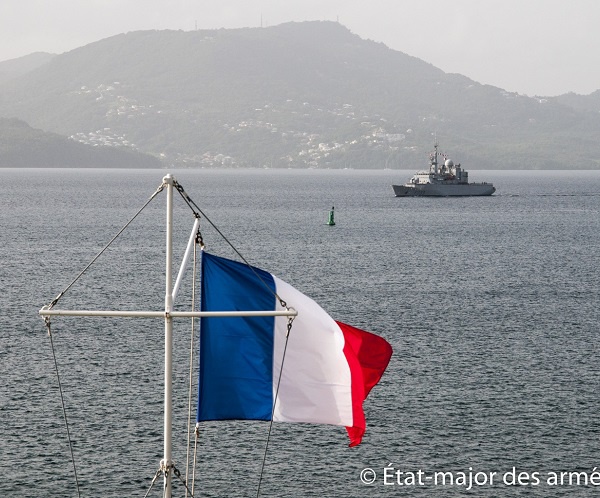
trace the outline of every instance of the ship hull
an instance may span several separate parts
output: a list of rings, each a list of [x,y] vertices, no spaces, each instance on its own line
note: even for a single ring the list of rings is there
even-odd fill
[[[433,197],[468,196],[490,196],[497,190],[490,184],[481,183],[461,184],[430,184],[416,185],[412,184],[400,185],[392,185],[396,197],[406,197],[429,196]]]

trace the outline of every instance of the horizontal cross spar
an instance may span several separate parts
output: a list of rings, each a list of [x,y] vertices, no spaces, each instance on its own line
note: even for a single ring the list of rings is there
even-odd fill
[[[276,311],[222,311],[200,312],[182,312],[174,311],[170,312],[160,311],[107,311],[85,310],[50,310],[42,308],[38,314],[42,316],[79,316],[102,317],[136,317],[140,318],[144,317],[148,318],[183,317],[249,317],[272,316],[283,316],[294,317],[299,314],[295,309]]]

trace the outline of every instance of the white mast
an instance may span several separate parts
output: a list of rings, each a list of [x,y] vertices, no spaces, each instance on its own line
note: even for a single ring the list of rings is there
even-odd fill
[[[167,193],[166,224],[166,259],[165,282],[165,352],[164,375],[164,458],[161,464],[164,474],[164,498],[171,498],[172,457],[171,452],[172,414],[172,352],[173,344],[172,317],[170,316],[173,306],[172,283],[172,241],[173,207],[173,178],[171,174],[167,174],[163,179],[163,183],[166,185]]]

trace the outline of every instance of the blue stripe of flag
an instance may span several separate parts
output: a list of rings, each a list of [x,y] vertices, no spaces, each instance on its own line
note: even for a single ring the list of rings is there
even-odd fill
[[[270,420],[273,402],[273,377],[274,317],[213,317],[201,319],[200,355],[197,421],[239,419]],[[243,264],[203,252],[202,258],[202,282],[201,311],[232,311],[275,310],[275,285],[272,275],[257,268],[252,269]]]

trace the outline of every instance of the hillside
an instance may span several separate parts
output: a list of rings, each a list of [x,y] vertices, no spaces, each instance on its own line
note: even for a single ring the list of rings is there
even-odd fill
[[[597,114],[600,113],[600,89],[588,95],[582,95],[570,93],[556,97],[550,98],[554,102],[570,107],[578,112],[589,112]]]
[[[67,136],[84,143],[119,143],[136,148],[177,166],[419,168],[425,164],[436,133],[443,149],[470,169],[573,168],[600,168],[600,114],[585,110],[585,104],[527,97],[477,83],[461,75],[448,74],[423,61],[358,36],[335,22],[302,22],[263,28],[192,31],[143,31],[115,36],[54,57],[47,63],[0,86],[0,116],[20,118],[35,127]]]
[[[23,57],[0,62],[0,82],[8,81],[28,73],[35,69],[48,63],[56,56],[56,55],[42,52],[36,52]]]
[[[31,167],[43,168],[56,167],[103,168],[139,168],[160,167],[160,163],[157,159],[135,151],[111,147],[95,147],[77,142],[55,134],[32,128],[26,123],[17,119],[8,119],[0,118],[0,167],[26,168]]]

